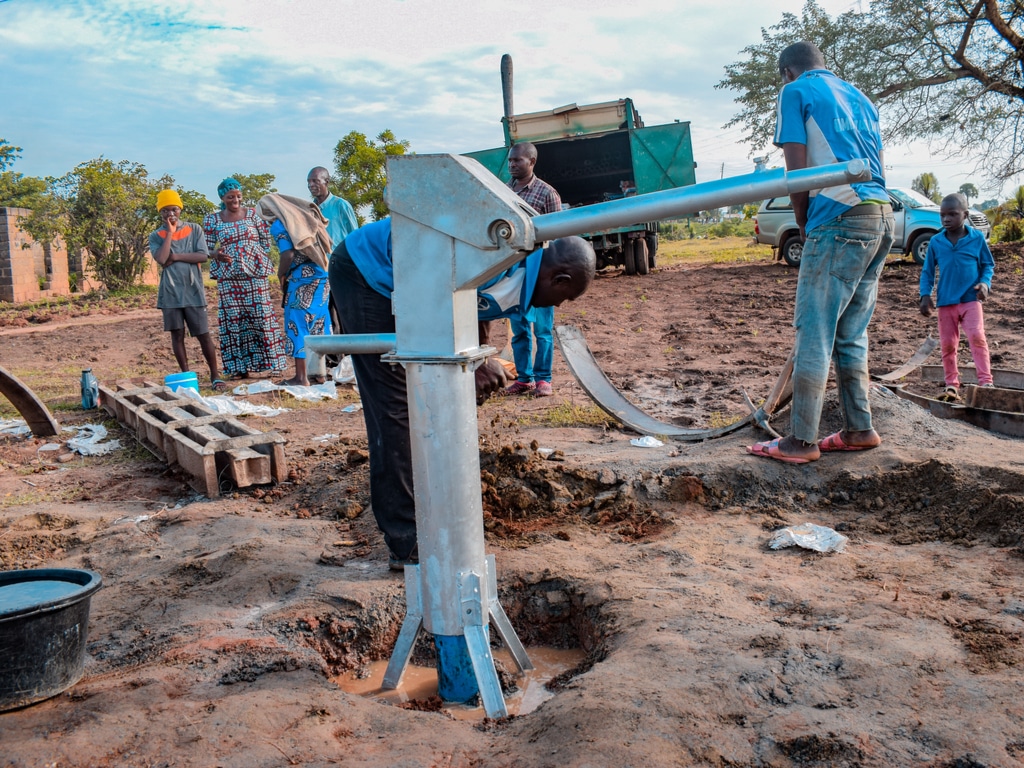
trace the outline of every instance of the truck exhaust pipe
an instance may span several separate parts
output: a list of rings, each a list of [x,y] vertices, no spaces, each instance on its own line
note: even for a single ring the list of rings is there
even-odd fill
[[[505,120],[510,121],[514,114],[513,103],[513,69],[512,58],[510,54],[504,54],[501,59],[500,68],[504,114]]]

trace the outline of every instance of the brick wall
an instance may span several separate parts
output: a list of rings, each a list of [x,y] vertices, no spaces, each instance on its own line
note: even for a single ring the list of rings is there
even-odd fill
[[[69,254],[61,239],[48,246],[38,243],[19,226],[18,219],[30,213],[29,209],[0,207],[0,301],[25,302],[51,296],[66,296],[71,294],[69,273],[77,274],[76,291],[86,291],[103,288],[102,284],[85,276],[85,253]],[[160,272],[154,260],[148,258],[147,268],[141,282],[146,285],[158,285]]]
[[[27,215],[30,210],[18,208],[0,208],[0,300],[12,302],[24,302],[50,296],[63,296],[69,294],[68,267],[67,251],[60,241],[46,247],[32,239],[18,224],[19,217]]]

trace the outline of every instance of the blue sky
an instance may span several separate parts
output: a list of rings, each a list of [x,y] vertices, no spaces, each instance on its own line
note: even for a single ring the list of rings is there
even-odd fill
[[[521,0],[515,4],[483,0],[0,0],[0,137],[24,149],[13,170],[32,176],[63,175],[80,163],[100,156],[143,163],[152,175],[172,174],[180,185],[215,199],[217,182],[230,173],[274,173],[279,191],[304,196],[306,172],[315,164],[331,167],[334,144],[352,129],[371,136],[389,128],[418,152],[466,152],[502,144],[499,62],[503,52],[514,56],[516,113],[631,97],[648,125],[690,120],[699,181],[751,172],[753,167],[739,129],[722,130],[736,110],[731,93],[714,89],[743,47],[759,40],[761,28],[776,23],[784,11],[799,13],[803,0],[724,0]],[[945,192],[970,180],[992,196],[968,165],[955,165],[929,156],[924,148],[892,147],[887,153],[890,185],[906,186],[923,171],[935,172]],[[856,0],[818,0],[832,14],[857,6]]]

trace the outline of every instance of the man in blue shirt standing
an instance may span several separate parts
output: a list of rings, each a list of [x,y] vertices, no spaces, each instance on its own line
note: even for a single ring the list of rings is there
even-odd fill
[[[358,228],[358,222],[352,205],[344,199],[334,195],[329,191],[330,175],[326,168],[318,166],[310,170],[307,179],[307,186],[314,200],[327,220],[327,232],[332,241],[333,248],[343,241],[348,234]]]
[[[796,292],[792,414],[790,435],[747,447],[748,453],[789,463],[806,463],[819,459],[822,452],[866,450],[880,445],[881,438],[873,428],[869,397],[867,328],[876,305],[878,279],[893,241],[894,221],[884,182],[881,135],[877,110],[864,94],[826,69],[822,52],[810,42],[798,42],[781,51],[778,64],[783,86],[778,98],[775,144],[783,149],[787,171],[859,159],[868,161],[871,180],[791,195],[793,208],[805,242]],[[817,435],[831,359],[833,363],[845,428],[819,441]]]
[[[370,489],[373,514],[389,548],[389,566],[396,571],[417,561],[415,507],[406,374],[403,366],[384,363],[376,353],[351,356],[362,401],[370,458]],[[477,289],[478,318],[483,335],[489,321],[507,317],[531,318],[533,308],[556,306],[579,297],[589,288],[595,274],[596,258],[591,244],[579,237],[568,237],[552,241],[545,250],[538,249]],[[345,333],[396,333],[391,297],[394,287],[390,218],[365,225],[348,236],[332,253],[329,268],[331,295],[336,298]],[[492,357],[476,370],[478,401],[506,384],[503,369]]]
[[[307,176],[307,187],[314,200],[327,220],[327,233],[332,242],[332,247],[336,248],[350,233],[358,228],[358,221],[352,206],[348,201],[331,193],[329,189],[330,173],[326,168],[319,166],[310,170]],[[330,303],[330,311],[333,329],[338,333],[342,333],[339,314],[334,299]],[[318,375],[315,379],[321,379]]]

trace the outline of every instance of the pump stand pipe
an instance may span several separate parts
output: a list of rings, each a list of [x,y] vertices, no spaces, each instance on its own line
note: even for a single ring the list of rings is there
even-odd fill
[[[639,222],[657,221],[721,207],[752,202],[810,190],[870,180],[870,171],[866,160],[858,159],[845,162],[787,172],[783,169],[755,173],[621,199],[537,216],[532,221],[538,243],[562,237],[635,224]]]

